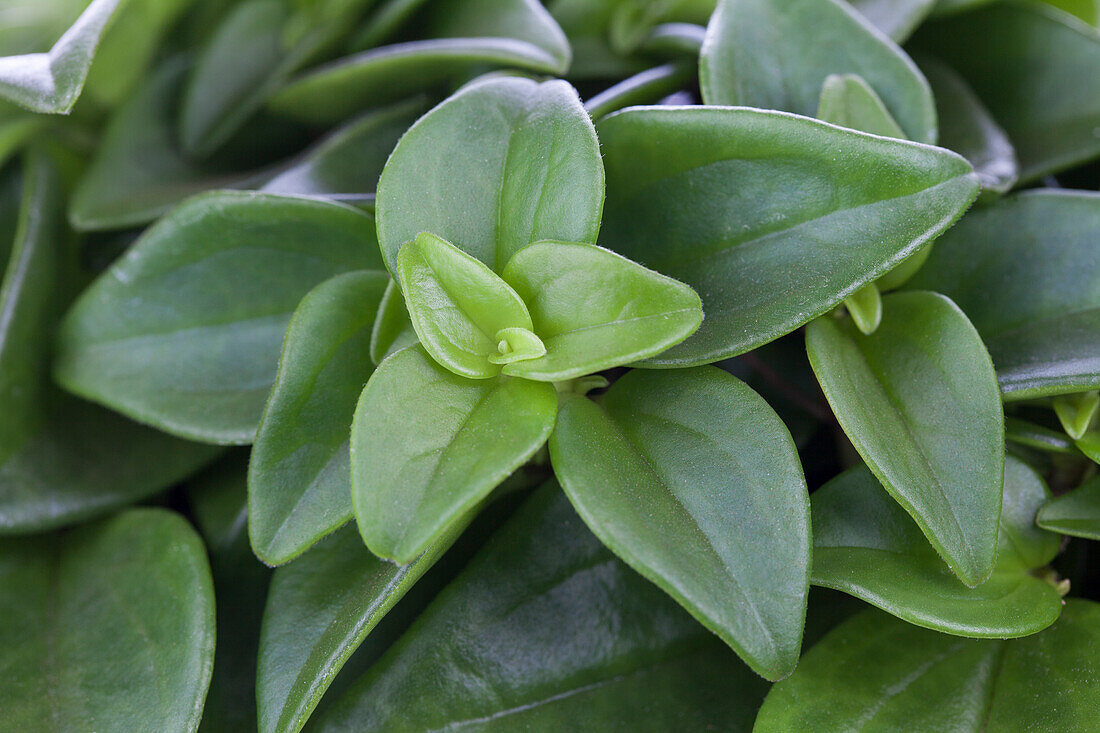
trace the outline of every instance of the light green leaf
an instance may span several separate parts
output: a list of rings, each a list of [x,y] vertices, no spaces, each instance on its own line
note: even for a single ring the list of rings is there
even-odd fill
[[[1100,714],[1100,652],[1100,603],[1069,599],[1061,618],[1052,626],[1039,634],[1012,640],[966,640],[917,627],[876,610],[868,610],[841,624],[805,655],[793,677],[774,686],[762,706],[754,730],[758,733],[801,730],[846,731],[867,727],[869,721],[886,730],[957,731],[1088,730]]]
[[[815,114],[823,81],[831,74],[858,74],[878,93],[908,139],[934,144],[937,134],[934,100],[925,78],[905,53],[842,0],[722,0],[711,19],[700,57],[700,86],[705,103],[713,105],[734,105],[780,110],[808,116]]]
[[[395,281],[391,279],[379,305],[378,312],[371,336],[370,352],[372,361],[377,365],[390,354],[416,343],[418,338],[412,325],[405,303],[404,298]]]
[[[1079,440],[1083,437],[1100,413],[1100,392],[1093,391],[1057,396],[1051,401],[1055,413],[1067,435],[1074,440]]]
[[[903,43],[930,13],[937,0],[849,0],[850,4],[873,25],[896,42]]]
[[[311,290],[297,307],[288,328],[274,385],[263,413],[249,465],[249,533],[253,550],[265,562],[274,566],[289,561],[352,517],[349,444],[356,399],[374,369],[369,357],[369,341],[378,305],[389,278],[381,271],[359,271],[338,275]]]
[[[877,135],[902,139],[906,137],[879,97],[863,78],[854,74],[834,74],[827,76],[823,84],[816,116],[826,122]]]
[[[560,242],[537,242],[514,255],[503,270],[503,277],[530,307],[534,330],[545,345],[544,357],[508,363],[502,371],[508,375],[543,381],[563,381],[657,355],[691,335],[703,320],[699,297],[690,287],[595,245]]]
[[[554,424],[558,401],[552,384],[502,377],[489,380],[468,380],[439,365],[418,345],[391,355],[378,367],[364,389],[356,409],[351,438],[352,496],[356,518],[365,543],[376,555],[406,564],[427,549],[429,545],[477,506],[499,483],[525,462],[545,443]]]
[[[1100,33],[1069,15],[1036,2],[997,2],[968,13],[926,24],[914,38],[915,47],[945,61],[967,81],[1007,133],[1018,155],[1020,182],[1029,182],[1100,156],[1100,137],[1094,133],[1100,122],[1100,76],[1094,72],[1100,65]]]
[[[985,580],[993,570],[1003,486],[1004,448],[1003,411],[991,362],[974,327],[952,301],[935,293],[915,292],[889,295],[883,299],[883,324],[870,336],[861,335],[850,321],[824,317],[811,323],[806,330],[807,353],[824,392],[848,438],[883,485],[910,514],[955,574],[971,588]]]
[[[1049,5],[1071,14],[1094,27],[1100,28],[1100,0],[1035,0]]]
[[[383,257],[392,274],[400,248],[424,230],[448,240],[499,272],[515,252],[538,240],[594,242],[599,229],[603,200],[604,173],[598,141],[590,119],[573,88],[561,80],[541,83],[519,78],[493,78],[468,85],[420,119],[400,141],[382,173],[377,200],[378,234]]]
[[[1047,190],[1017,194],[972,212],[938,242],[929,260],[908,287],[936,290],[950,297],[965,311],[989,348],[1006,401],[1091,390],[1100,387],[1100,260],[1095,256],[1096,232],[1100,230],[1100,193]]]
[[[873,334],[881,323],[882,315],[882,302],[879,290],[875,283],[869,283],[845,300],[845,306],[854,323],[862,334],[867,335]]]
[[[381,269],[369,215],[341,205],[316,200],[261,194],[216,192],[193,198],[159,221],[84,292],[62,322],[54,377],[68,390],[181,437],[216,443],[251,443],[275,375],[284,334],[293,309],[310,288],[338,273],[359,269]]]
[[[398,258],[398,279],[413,326],[423,348],[441,365],[458,375],[473,379],[488,379],[500,373],[500,362],[493,357],[536,358],[547,352],[540,340],[531,333],[532,321],[525,303],[512,287],[481,262],[452,244],[428,232],[423,232],[401,248]]]
[[[763,685],[738,659],[659,591],[608,552],[585,528],[557,487],[550,484],[535,494],[490,540],[389,651],[348,692],[317,725],[318,731],[437,730],[453,727],[550,730],[573,729],[581,721],[592,729],[667,730],[717,729],[748,732]],[[474,685],[469,670],[478,670]]]
[[[810,532],[806,486],[793,442],[783,423],[759,396],[737,379],[711,366],[684,371],[632,371],[618,381],[598,404],[578,395],[565,397],[549,447],[555,472],[575,508],[594,533],[629,565],[662,588],[732,647],[760,676],[775,680],[790,674],[798,660],[805,609],[810,560]]]
[[[600,244],[689,285],[702,297],[705,321],[696,334],[651,362],[669,367],[707,363],[754,349],[831,310],[860,287],[882,275],[944,231],[962,213],[977,194],[978,183],[967,162],[950,152],[908,142],[881,138],[782,113],[756,110],[700,107],[629,109],[604,118],[598,126],[608,172],[608,200]]]
[[[1076,489],[1054,499],[1041,508],[1036,521],[1040,527],[1066,535],[1096,540],[1100,540],[1100,477],[1095,477]]]
[[[812,501],[814,541],[812,583],[852,594],[918,626],[967,637],[1002,638],[1030,635],[1052,624],[1061,611],[1062,599],[1053,585],[1028,572],[1049,562],[1059,552],[1058,536],[1035,527],[1035,513],[1051,495],[1037,474],[1023,463],[1010,457],[1005,465],[1004,506],[1000,521],[997,564],[990,579],[973,589],[967,588],[950,572],[903,509],[887,493],[866,467],[853,468],[815,492]]]
[[[1081,438],[1075,441],[1076,447],[1090,459],[1095,463],[1100,464],[1100,430],[1090,430],[1084,434]]]
[[[0,58],[0,99],[8,100],[34,112],[66,115],[73,107],[82,90],[98,45],[111,19],[122,0],[92,0],[88,7],[47,53],[34,53]]]
[[[0,702],[5,730],[187,731],[196,729],[211,676],[214,650],[214,599],[210,571],[201,540],[181,516],[159,509],[137,509],[66,533],[0,541],[0,652]]]

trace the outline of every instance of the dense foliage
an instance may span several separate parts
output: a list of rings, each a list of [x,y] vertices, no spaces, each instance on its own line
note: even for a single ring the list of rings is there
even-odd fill
[[[1090,0],[424,0],[4,0],[0,10],[0,434],[0,731],[750,730],[1089,731],[1100,725],[1100,100],[1100,1]]]

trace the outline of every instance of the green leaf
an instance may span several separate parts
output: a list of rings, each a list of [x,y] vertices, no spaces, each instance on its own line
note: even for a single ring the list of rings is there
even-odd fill
[[[683,62],[665,64],[639,73],[620,82],[589,98],[584,104],[593,119],[598,119],[622,108],[635,105],[654,104],[669,95],[688,87],[693,79],[696,70],[691,66]]]
[[[602,119],[598,127],[608,173],[608,202],[600,244],[693,287],[702,298],[705,320],[696,335],[653,360],[655,364],[680,366],[711,362],[749,351],[831,310],[863,285],[878,278],[947,228],[977,195],[978,183],[967,163],[952,153],[908,142],[881,138],[782,113],[756,110],[700,107],[629,109]]]
[[[428,0],[383,0],[380,7],[365,20],[359,32],[354,35],[348,44],[348,48],[353,51],[362,51],[381,44],[386,41],[423,7]]]
[[[266,183],[261,190],[270,193],[325,196],[354,202],[374,193],[383,167],[401,136],[422,112],[425,105],[421,100],[412,100],[379,110],[370,112],[340,128],[301,156],[299,160]]]
[[[870,336],[861,335],[850,321],[822,317],[809,325],[805,334],[809,359],[827,398],[848,438],[879,480],[912,517],[955,574],[971,588],[985,580],[993,569],[1003,486],[1004,450],[1002,406],[991,362],[974,327],[952,301],[935,293],[914,292],[889,295],[883,299],[883,324]]]
[[[530,307],[534,330],[545,345],[545,356],[510,363],[502,370],[508,375],[543,381],[563,381],[657,355],[691,335],[703,320],[699,297],[690,287],[595,245],[560,242],[537,242],[514,255],[503,270],[503,277]]]
[[[47,53],[33,53],[0,58],[0,99],[8,100],[34,112],[54,114],[67,114],[75,104],[82,90],[98,45],[111,19],[122,0],[92,0],[88,7]]]
[[[315,124],[333,123],[361,109],[390,103],[467,77],[477,69],[512,68],[555,75],[564,74],[570,63],[570,47],[560,28],[537,0],[441,0],[431,4],[421,32],[429,39],[384,46],[328,63],[292,81],[272,97],[268,105],[273,111]]]
[[[882,315],[882,302],[879,290],[875,283],[869,283],[845,300],[845,306],[854,323],[862,334],[869,335],[873,333],[881,323]]]
[[[369,357],[369,341],[378,305],[389,278],[378,270],[340,274],[311,290],[297,307],[288,328],[274,385],[263,413],[249,465],[249,533],[254,552],[265,562],[274,566],[289,561],[352,517],[349,445],[356,400],[374,367]]]
[[[1052,500],[1040,509],[1036,520],[1039,526],[1051,531],[1066,535],[1096,540],[1100,540],[1100,477],[1095,477],[1076,489]]]
[[[1076,447],[1090,459],[1095,463],[1100,464],[1100,430],[1090,430],[1084,434],[1081,438],[1075,441]]]
[[[428,232],[424,232],[401,248],[398,258],[398,278],[413,327],[422,346],[435,361],[456,374],[472,379],[488,379],[500,373],[500,362],[493,357],[518,355],[522,358],[536,358],[546,351],[539,339],[531,333],[532,321],[525,303],[512,287],[481,262],[452,244]],[[527,348],[516,341],[523,336],[512,331],[528,333]]]
[[[1100,412],[1100,392],[1092,391],[1058,396],[1053,399],[1052,404],[1055,413],[1067,435],[1074,440],[1080,440],[1085,434]]]
[[[831,74],[824,80],[816,116],[826,122],[877,135],[902,139],[907,138],[879,97],[863,78],[854,74]]]
[[[155,219],[189,196],[211,189],[241,187],[260,182],[265,175],[254,173],[229,173],[205,167],[188,159],[180,152],[175,138],[176,98],[189,66],[186,59],[177,57],[168,60],[154,71],[108,121],[101,140],[69,203],[69,221],[78,230],[118,229],[145,224]]]
[[[494,536],[393,647],[349,691],[317,726],[318,731],[435,730],[466,726],[521,730],[574,729],[580,720],[598,730],[618,728],[637,730],[749,729],[764,685],[723,646],[652,585],[614,558],[585,528],[555,485],[549,485],[535,494]]]
[[[357,521],[366,546],[377,555],[405,564],[426,550],[434,540],[473,510],[499,483],[530,458],[544,444],[554,424],[558,401],[552,384],[502,377],[489,380],[471,380],[454,374],[431,359],[421,346],[413,346],[390,356],[375,371],[362,394],[356,409],[351,438],[352,498]]]
[[[1028,182],[1100,156],[1100,137],[1094,133],[1100,122],[1100,76],[1093,72],[1100,66],[1100,33],[1071,17],[1040,3],[1000,2],[971,12],[926,24],[914,38],[914,46],[947,62],[967,81],[1010,137],[1018,156],[1020,182]]]
[[[0,706],[4,711],[4,726],[11,730],[195,730],[211,676],[214,650],[214,602],[212,582],[202,542],[181,516],[159,509],[137,509],[69,532],[0,542],[0,653]]]
[[[281,344],[291,314],[308,289],[338,273],[359,269],[380,269],[369,216],[350,208],[324,201],[260,194],[215,192],[190,199],[147,231],[130,250],[83,293],[62,322],[54,377],[68,390],[181,437],[216,443],[251,443],[276,373]]]
[[[831,74],[858,74],[882,97],[884,104],[909,139],[934,144],[937,134],[934,100],[925,78],[905,53],[842,0],[721,0],[710,22],[700,58],[700,86],[705,104],[745,106],[779,110],[813,116],[824,80]]]
[[[1100,0],[1035,0],[1057,8],[1073,15],[1092,26],[1100,28]]]
[[[998,379],[1006,401],[1097,389],[1100,385],[1100,261],[1095,256],[1095,232],[1100,230],[1100,195],[1094,193],[1045,190],[1018,194],[972,212],[937,242],[932,256],[908,287],[936,290],[950,297],[963,309],[983,337],[997,370]]]
[[[404,298],[395,281],[391,279],[379,305],[377,317],[372,331],[370,349],[371,359],[377,366],[390,354],[416,343],[418,339],[406,308]]]
[[[918,27],[931,11],[937,0],[849,0],[850,4],[873,25],[896,42],[901,44]]]
[[[911,623],[946,633],[971,637],[1002,638],[1024,636],[1039,631],[1053,623],[1061,611],[1062,599],[1053,585],[1027,572],[1051,561],[1060,547],[1057,536],[1034,527],[1036,513],[1050,495],[1039,476],[1022,462],[1009,457],[1005,467],[1004,506],[1000,521],[997,564],[990,578],[974,589],[967,588],[950,572],[903,509],[888,494],[865,466],[850,470],[815,492],[812,501],[814,541],[812,583],[850,593]]]
[[[807,490],[796,451],[784,424],[758,395],[733,376],[710,366],[686,371],[632,371],[615,383],[599,404],[579,396],[565,396],[549,448],[555,472],[578,512],[594,533],[629,565],[662,588],[730,646],[761,676],[775,680],[790,674],[798,660],[806,602],[810,561],[810,533]]]
[[[399,142],[382,173],[377,200],[378,234],[382,254],[391,272],[396,272],[397,253],[404,244],[426,231],[448,240],[498,272],[515,253],[532,242],[548,239],[594,243],[599,228],[603,199],[604,174],[599,145],[590,119],[573,88],[561,81],[539,83],[521,78],[495,78],[471,83],[420,119]]]
[[[932,88],[936,101],[940,132],[940,145],[959,153],[973,165],[984,193],[999,195],[1008,192],[1017,181],[1018,169],[1015,150],[1007,135],[966,82],[948,66],[931,58],[921,58],[920,65]]]
[[[401,598],[447,550],[473,516],[468,514],[450,531],[438,539],[424,554],[404,566],[378,558],[365,549],[355,528],[346,527],[324,539],[299,558],[275,571],[265,608],[256,681],[260,730],[264,733],[285,733],[301,730],[342,666]]]
[[[1020,418],[1006,417],[1006,439],[1013,442],[1046,452],[1073,455],[1078,453],[1073,442],[1062,432],[1029,422]]]
[[[774,686],[761,708],[754,730],[760,733],[801,730],[847,731],[872,725],[890,730],[1010,731],[1025,730],[1088,730],[1100,714],[1100,688],[1094,683],[1100,672],[1100,604],[1072,599],[1055,625],[1038,634],[1014,640],[966,640],[913,626],[874,609],[866,611],[841,624],[806,654],[794,676]]]

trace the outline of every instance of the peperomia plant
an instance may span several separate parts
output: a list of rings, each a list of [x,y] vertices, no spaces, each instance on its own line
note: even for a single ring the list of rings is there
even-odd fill
[[[0,18],[0,474],[0,731],[689,730],[1094,730],[1100,717],[1100,317],[1100,145],[1100,13],[1092,2],[1016,0],[11,0]]]

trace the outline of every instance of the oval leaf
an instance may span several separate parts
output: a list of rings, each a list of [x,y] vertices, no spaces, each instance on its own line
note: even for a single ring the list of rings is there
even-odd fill
[[[742,382],[716,368],[670,372],[632,371],[617,382],[599,405],[581,396],[565,397],[549,448],[555,472],[581,517],[601,540],[632,567],[661,587],[735,650],[759,675],[776,680],[789,674],[797,663],[806,603],[810,558],[810,532],[806,484],[790,434],[764,401]]]
[[[685,339],[698,328],[703,316],[699,297],[690,287],[602,248],[586,244],[558,242],[537,242],[515,254],[504,269],[503,277],[530,307],[534,329],[545,345],[546,355],[505,365],[504,374],[543,381],[562,381],[654,356]]]
[[[211,676],[214,648],[214,602],[212,581],[202,542],[182,517],[161,509],[138,509],[67,533],[0,542],[0,615],[6,620],[0,627],[0,700],[5,726],[20,730],[88,730],[111,731],[196,729]]]
[[[870,337],[859,333],[849,319],[821,318],[809,325],[806,334],[807,351],[816,376],[843,429],[875,475],[914,519],[957,576],[971,588],[986,579],[993,569],[1003,486],[1004,453],[1003,414],[995,374],[978,334],[962,312],[949,299],[931,292],[893,294],[883,299],[883,323]]]
[[[651,361],[656,364],[681,366],[712,362],[754,349],[830,310],[862,286],[880,276],[941,233],[966,210],[979,188],[969,164],[953,153],[908,142],[885,139],[782,113],[698,106],[682,108],[633,108],[602,119],[598,127],[608,173],[608,202],[600,244],[693,287],[702,298],[705,320],[697,334]]]
[[[705,103],[713,105],[735,105],[780,110],[808,116],[814,115],[823,82],[829,74],[858,74],[876,90],[909,139],[934,144],[937,136],[935,106],[928,84],[908,56],[842,0],[721,0],[711,20],[700,56],[700,86]]]
[[[216,443],[251,443],[277,370],[280,349],[290,315],[308,289],[340,272],[381,267],[374,245],[371,217],[350,208],[317,200],[258,194],[218,192],[193,198],[162,219],[82,294],[61,324],[55,378],[69,390],[178,436]]]
[[[1100,477],[1095,477],[1078,488],[1051,501],[1040,510],[1036,520],[1039,526],[1054,532],[1067,535],[1095,540],[1100,540]]]
[[[879,97],[863,78],[855,74],[833,75],[826,77],[822,89],[816,116],[826,122],[877,135],[902,139],[906,137]]]
[[[277,376],[262,417],[249,464],[249,536],[257,556],[270,565],[286,563],[352,517],[349,445],[354,406],[363,384],[374,370],[369,355],[369,341],[377,308],[389,278],[382,272],[362,271],[342,274],[319,285],[307,294],[295,311],[287,331]]]
[[[391,279],[380,303],[377,317],[371,334],[371,359],[377,366],[390,354],[416,343],[418,338],[412,325],[405,303],[404,298],[395,281]]]
[[[527,460],[544,444],[554,424],[557,402],[553,385],[505,377],[488,380],[468,380],[439,365],[418,345],[391,355],[379,366],[364,389],[356,409],[351,438],[352,495],[356,518],[365,543],[377,555],[403,563],[412,561],[440,535],[479,504],[490,491]]]
[[[594,243],[598,231],[603,201],[604,174],[598,141],[590,119],[572,87],[561,81],[539,83],[521,78],[497,78],[471,83],[423,117],[402,138],[385,167],[379,185],[377,203],[378,233],[382,254],[391,272],[397,272],[397,253],[403,245],[425,230],[445,239],[499,272],[515,252],[532,242],[549,239]]]

